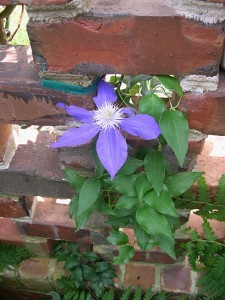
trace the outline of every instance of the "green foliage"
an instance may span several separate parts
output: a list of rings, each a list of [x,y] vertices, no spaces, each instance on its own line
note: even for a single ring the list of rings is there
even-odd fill
[[[178,80],[172,76],[153,76],[149,75],[127,76],[120,76],[116,75],[110,77],[110,81],[114,86],[119,100],[123,106],[133,107],[141,113],[153,116],[160,124],[162,135],[155,143],[154,149],[151,147],[135,150],[130,147],[130,155],[125,163],[113,180],[108,175],[98,158],[96,151],[96,137],[92,142],[92,154],[95,164],[95,177],[89,178],[80,175],[74,170],[65,170],[65,176],[76,193],[71,201],[69,210],[70,218],[74,217],[77,230],[85,226],[92,212],[96,211],[108,215],[107,223],[114,228],[106,240],[117,247],[120,254],[113,259],[113,264],[121,264],[126,263],[134,256],[134,248],[137,243],[143,251],[151,249],[155,246],[159,246],[163,251],[175,259],[174,244],[174,231],[179,225],[178,216],[175,204],[176,198],[188,190],[202,173],[192,172],[173,174],[167,174],[168,165],[162,150],[164,146],[168,144],[174,152],[180,165],[183,164],[187,150],[188,140],[188,123],[182,112],[175,110],[180,103],[173,105],[172,94],[174,90],[181,100],[182,92]],[[119,230],[124,227],[134,227],[135,238],[132,244],[126,235]],[[77,270],[77,277],[81,272]]]
[[[3,271],[4,268],[8,266],[15,267],[19,265],[22,260],[27,259],[33,256],[24,246],[18,246],[7,244],[0,244],[0,271]]]
[[[64,299],[65,300],[75,299],[75,291],[79,291],[88,290],[96,296],[98,297],[102,297],[105,291],[105,289],[113,285],[113,278],[115,277],[115,273],[111,266],[108,262],[102,261],[94,252],[90,251],[86,251],[81,253],[77,244],[73,242],[58,242],[55,247],[52,253],[52,256],[57,258],[59,262],[60,261],[64,261],[64,269],[68,272],[68,276],[62,276],[59,280],[59,284],[61,288],[63,293],[65,294]],[[85,299],[85,295],[81,296]]]
[[[157,294],[153,295],[153,292],[151,288],[149,288],[144,292],[139,285],[133,292],[131,286],[122,291],[119,291],[114,288],[112,288],[104,293],[101,297],[96,298],[90,291],[80,290],[82,291],[76,290],[72,290],[68,292],[61,297],[58,293],[54,292],[51,292],[47,294],[52,296],[52,300],[90,300],[94,299],[99,300],[112,300],[116,299],[121,300],[167,300],[171,299],[172,294],[170,293],[161,292]],[[185,299],[182,295],[180,296],[179,296],[178,300],[183,300]]]

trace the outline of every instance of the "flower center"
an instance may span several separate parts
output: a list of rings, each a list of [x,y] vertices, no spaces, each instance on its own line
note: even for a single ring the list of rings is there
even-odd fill
[[[124,117],[122,111],[121,113],[121,109],[118,108],[118,106],[108,102],[106,102],[106,103],[96,110],[94,111],[94,115],[93,117],[94,123],[102,129],[104,130],[113,128],[114,129],[119,126],[119,125]]]

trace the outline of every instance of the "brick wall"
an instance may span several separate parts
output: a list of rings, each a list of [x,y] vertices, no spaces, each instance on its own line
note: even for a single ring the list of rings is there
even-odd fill
[[[107,229],[98,217],[93,218],[87,227],[74,234],[74,221],[68,218],[68,205],[60,204],[60,199],[70,198],[73,193],[62,172],[62,165],[72,165],[81,171],[91,174],[93,166],[91,162],[89,146],[83,147],[71,153],[70,149],[64,152],[55,150],[48,147],[55,139],[56,135],[51,126],[71,125],[72,119],[61,110],[56,107],[56,103],[63,102],[91,109],[93,105],[92,98],[94,94],[76,95],[43,88],[40,79],[47,79],[70,83],[87,87],[100,75],[119,73],[128,75],[147,74],[174,74],[180,79],[184,94],[181,110],[188,113],[189,128],[199,131],[190,137],[186,169],[191,170],[204,145],[206,134],[225,135],[225,74],[223,61],[224,37],[225,1],[221,0],[200,1],[196,0],[133,1],[67,0],[39,0],[21,1],[1,0],[0,5],[26,4],[30,18],[28,29],[31,46],[0,46],[0,191],[0,242],[24,244],[39,255],[48,255],[55,240],[73,240],[81,244],[93,244],[93,249],[109,260],[117,250],[108,246],[105,240]],[[195,293],[196,274],[192,273],[183,256],[175,262],[157,249],[151,252],[145,253],[137,248],[134,258],[128,265],[117,268],[118,278],[117,285],[122,287],[139,284],[144,288],[151,286],[157,291],[161,289],[177,293],[182,292],[189,294]],[[24,261],[16,274],[4,274],[4,286],[23,287],[32,290],[41,289],[46,292],[54,287],[53,280],[55,262],[47,258]],[[44,126],[40,128],[17,129],[19,124]],[[190,224],[199,227],[199,220],[194,220],[193,215]],[[133,144],[138,144],[136,139]]]

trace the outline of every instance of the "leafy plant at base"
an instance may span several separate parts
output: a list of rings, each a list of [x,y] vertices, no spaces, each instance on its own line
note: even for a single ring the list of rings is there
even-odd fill
[[[1,244],[0,242],[0,271],[3,271],[5,267],[9,266],[14,268],[19,265],[22,260],[27,259],[33,256],[24,246],[18,246],[6,244]]]
[[[75,291],[86,290],[97,297],[101,297],[106,289],[113,285],[113,278],[115,277],[115,273],[113,269],[109,263],[101,260],[98,255],[91,251],[86,251],[81,253],[77,244],[73,242],[58,242],[53,249],[52,256],[57,258],[58,261],[65,261],[64,268],[68,273],[68,276],[63,276],[59,279],[59,283],[62,289],[62,292],[65,293],[64,299],[67,300],[73,299]]]

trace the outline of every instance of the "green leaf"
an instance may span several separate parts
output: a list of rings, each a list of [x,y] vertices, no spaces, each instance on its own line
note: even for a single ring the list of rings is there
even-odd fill
[[[144,198],[144,202],[149,206],[159,212],[173,217],[178,217],[174,203],[170,197],[170,195],[169,193],[165,188],[161,193],[159,197],[158,196],[154,190],[147,192]]]
[[[64,269],[70,269],[74,268],[74,267],[79,265],[80,261],[80,258],[76,255],[72,254],[74,255],[71,255],[68,257],[64,266]]]
[[[105,170],[105,169],[101,163],[97,154],[96,148],[96,144],[98,136],[94,138],[91,144],[92,157],[93,157],[95,164],[97,173],[97,177],[98,176],[104,175],[103,174]]]
[[[78,194],[77,194],[73,196],[69,205],[69,217],[72,218],[76,213],[78,205],[79,198]]]
[[[79,248],[77,243],[70,241],[71,242],[67,242],[67,249],[74,254],[79,254],[80,253]]]
[[[134,76],[131,80],[130,84],[130,88],[131,88],[137,84],[138,83],[142,81],[146,81],[151,79],[153,77],[150,75],[140,74],[136,76]]]
[[[110,268],[110,267],[109,263],[104,261],[99,261],[101,262],[97,262],[95,265],[95,269],[97,273],[101,273],[104,272]]]
[[[88,221],[90,216],[93,211],[93,209],[91,208],[85,211],[81,214],[77,215],[75,215],[76,231],[80,230],[81,228],[85,226]]]
[[[171,91],[175,91],[179,97],[180,99],[183,95],[183,93],[181,88],[180,85],[179,81],[174,77],[167,75],[160,75],[156,76],[153,76],[156,78],[162,83],[165,88]]]
[[[84,280],[83,279],[82,270],[80,266],[77,266],[71,270],[70,271],[73,277],[73,281],[74,279],[80,283]]]
[[[161,249],[167,254],[175,260],[176,260],[176,257],[174,249],[174,241],[172,241],[172,240],[162,236],[154,236],[153,238],[157,244],[160,248]]]
[[[99,259],[98,255],[95,253],[91,251],[85,251],[84,253],[83,251],[82,258],[88,261],[98,261]]]
[[[155,118],[157,122],[158,122],[162,114],[165,110],[165,104],[162,99],[158,96],[156,94],[152,93],[152,94],[145,95],[140,101],[139,106],[139,112],[142,114],[147,114]]]
[[[138,203],[138,200],[136,196],[132,196],[132,197],[130,196],[124,195],[120,197],[117,202],[115,206],[115,209],[120,209],[124,208],[128,209],[132,209],[136,207],[137,207]]]
[[[122,175],[119,175],[115,177],[115,178],[112,182],[112,184],[116,190],[120,192],[129,196],[135,196],[136,194],[134,187],[134,183],[136,179],[137,175],[130,175],[126,176]]]
[[[141,249],[145,251],[148,245],[150,237],[138,224],[136,221],[134,224],[134,232],[137,239],[138,244]]]
[[[152,150],[146,157],[144,161],[145,171],[147,177],[156,192],[157,195],[159,196],[162,190],[163,182],[165,176],[166,162],[164,157],[162,153],[153,149]]]
[[[136,220],[140,227],[149,234],[153,236],[162,236],[166,237],[172,241],[174,240],[172,232],[168,222],[164,215],[163,215],[152,208],[148,207],[150,206],[145,205],[137,210],[136,216]]]
[[[108,236],[106,240],[112,244],[113,245],[124,245],[128,243],[129,242],[128,237],[126,234],[120,231],[111,231],[109,236]]]
[[[85,180],[80,191],[79,198],[78,208],[76,216],[78,216],[80,215],[90,208],[95,202],[98,198],[100,192],[101,186],[101,185],[100,181],[94,178],[89,178]]]
[[[113,258],[113,264],[126,264],[134,255],[134,248],[132,246],[124,245],[119,248],[119,254],[118,256]]]
[[[64,174],[67,180],[70,184],[71,186],[74,190],[79,192],[86,178],[82,176],[81,176],[73,169],[69,169],[65,168],[64,170]]]
[[[203,173],[204,172],[181,172],[183,173],[178,173],[174,175],[167,177],[164,182],[168,189],[172,197],[176,197],[182,194],[190,188],[194,183]]]
[[[121,169],[119,170],[118,175],[129,175],[134,173],[138,168],[143,166],[143,161],[135,158],[129,157],[128,157],[125,163]]]
[[[162,131],[162,133],[167,142],[170,146],[174,152],[177,158],[180,165],[181,166],[183,165],[187,151],[188,147],[188,137],[189,129],[187,120],[185,118],[182,113],[176,110],[167,110],[165,111],[164,111],[160,119],[160,127]]]
[[[146,192],[152,188],[152,185],[148,180],[145,174],[146,173],[141,173],[139,174],[138,174],[136,179],[134,183],[134,185],[136,192],[138,196],[138,200],[141,201]]]
[[[102,193],[100,193],[98,198],[96,202],[95,202],[93,206],[93,210],[95,210],[103,214],[112,215],[116,215],[116,212],[110,207],[105,203],[104,197]]]
[[[85,280],[91,280],[93,276],[96,272],[95,273],[95,268],[92,266],[85,264],[83,265],[82,266],[83,276]]]

